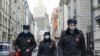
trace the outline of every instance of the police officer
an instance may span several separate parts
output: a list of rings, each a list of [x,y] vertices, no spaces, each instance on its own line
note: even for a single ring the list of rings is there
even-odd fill
[[[16,51],[20,52],[19,53],[19,56],[31,56],[33,48],[34,50],[36,46],[36,42],[34,38],[34,35],[29,32],[30,26],[28,25],[24,25],[23,28],[23,32],[18,35],[17,39],[16,39],[14,44]]]
[[[85,41],[82,31],[78,30],[76,26],[77,25],[77,21],[74,19],[69,19],[68,22],[68,26],[67,30],[63,31],[61,35],[60,39],[58,43],[58,51],[59,49],[58,53],[59,55],[57,56],[83,56],[85,53],[86,48],[85,43]]]
[[[56,56],[56,45],[54,41],[52,40],[51,40],[50,36],[50,32],[45,32],[44,35],[44,40],[40,42],[39,48],[37,56]]]

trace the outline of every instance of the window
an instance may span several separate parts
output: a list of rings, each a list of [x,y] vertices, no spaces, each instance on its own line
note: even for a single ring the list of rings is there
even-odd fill
[[[2,19],[2,15],[0,11],[0,28],[1,30]],[[1,36],[0,35],[0,37],[1,37]]]
[[[20,9],[20,7],[17,8]]]
[[[76,16],[76,10],[75,8],[74,13]]]
[[[5,0],[4,0],[2,6],[3,4],[3,8],[5,11]]]
[[[7,18],[5,18],[5,26],[7,26]]]
[[[4,25],[5,16],[3,14],[3,23]]]
[[[97,20],[97,23],[100,29],[100,20]]]
[[[0,11],[0,25],[2,21],[2,16]]]
[[[98,4],[100,4],[100,0],[98,0]]]
[[[13,1],[16,3],[17,3],[17,0]]]
[[[76,0],[73,1],[76,2]]]
[[[0,7],[2,7],[2,0],[0,0]]]
[[[69,20],[70,18],[70,6],[69,8]]]
[[[7,1],[6,4],[6,12],[8,8],[7,7]]]
[[[74,11],[74,17],[72,18],[76,19],[76,8]]]

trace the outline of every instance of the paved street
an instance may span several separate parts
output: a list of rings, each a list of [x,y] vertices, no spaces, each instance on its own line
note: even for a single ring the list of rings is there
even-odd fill
[[[63,44],[62,48],[63,47],[66,47],[65,49],[67,50],[64,51],[68,51],[67,49],[67,46],[69,46],[68,48],[72,50],[69,51],[72,51],[75,49],[76,52],[79,48],[82,53],[86,55],[83,56],[100,56],[100,0],[0,0],[0,56],[10,55],[9,54],[11,53],[6,54],[8,53],[5,54],[5,50],[7,52],[12,52],[17,48],[15,47],[20,47],[21,51],[23,51],[27,49],[28,47],[31,51],[31,48],[29,48],[34,46],[30,44],[32,43],[35,46],[37,46],[32,53],[31,56],[37,56],[38,51],[37,51],[40,44],[41,44],[40,41],[45,41],[47,45],[43,42],[43,46],[47,47],[49,47],[45,49],[48,49],[53,48],[54,43],[51,42],[55,42],[56,46],[55,44],[56,47],[57,45],[57,56],[60,54],[58,52],[60,51],[58,48],[60,48],[59,46]],[[54,41],[50,42],[50,46],[48,42],[50,40],[50,39]],[[47,33],[45,35],[45,32],[49,32]],[[50,36],[46,38],[47,35]],[[60,44],[58,45],[58,42],[62,44]],[[26,55],[28,54],[26,53],[25,53]],[[24,56],[24,55],[25,54],[21,55]],[[64,38],[67,37],[69,38]],[[77,50],[76,48],[77,45]],[[67,52],[64,54],[65,55]],[[74,33],[74,37],[73,35]],[[67,43],[68,45],[66,45]],[[28,49],[27,51],[29,51]],[[48,39],[49,37],[49,40]],[[59,41],[60,40],[62,41]],[[76,46],[73,46],[74,45]]]
[[[32,56],[37,56],[37,51],[34,51],[32,54]]]

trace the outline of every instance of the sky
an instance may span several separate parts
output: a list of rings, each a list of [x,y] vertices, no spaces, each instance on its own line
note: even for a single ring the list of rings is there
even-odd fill
[[[61,0],[42,0],[42,2],[44,5],[45,7],[46,5],[47,12],[50,16],[54,8],[59,6],[59,1]],[[37,7],[37,4],[38,0],[27,0],[29,5],[30,10],[33,14],[33,9],[36,5]]]

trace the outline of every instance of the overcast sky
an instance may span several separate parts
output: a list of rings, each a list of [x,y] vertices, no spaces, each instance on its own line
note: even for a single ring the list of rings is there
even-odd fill
[[[47,9],[47,13],[50,15],[52,13],[53,9],[54,8],[59,6],[59,1],[61,0],[42,0],[42,2],[44,5],[44,7],[45,5]],[[32,13],[33,13],[33,9],[35,5],[36,7],[38,0],[27,0],[29,5],[29,7]]]

